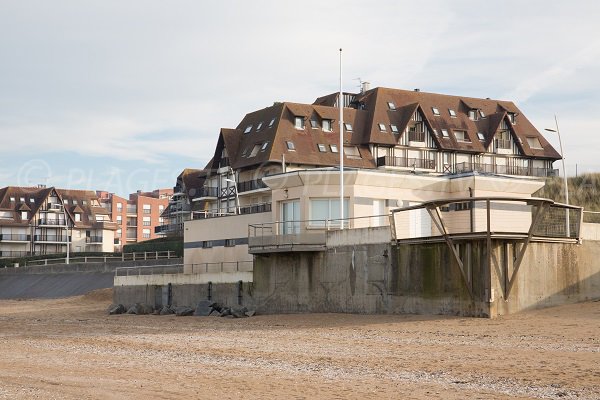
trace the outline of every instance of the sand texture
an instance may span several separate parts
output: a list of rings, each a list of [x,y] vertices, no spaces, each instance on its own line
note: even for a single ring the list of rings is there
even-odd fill
[[[128,315],[108,316],[105,311],[110,303],[110,290],[100,290],[84,296],[55,300],[0,301],[0,399],[284,399],[600,399],[600,301],[526,312],[493,320],[437,316],[380,316],[329,314],[258,316],[244,319],[209,317],[143,316]]]

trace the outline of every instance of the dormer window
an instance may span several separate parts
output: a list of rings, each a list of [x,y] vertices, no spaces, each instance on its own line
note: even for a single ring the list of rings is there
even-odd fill
[[[332,130],[332,120],[328,119],[323,119],[322,124],[322,129],[325,131],[331,132]]]
[[[316,129],[318,128],[318,121],[314,119],[311,119],[310,122],[311,128]]]
[[[471,141],[466,132],[467,131],[461,131],[457,130],[453,132],[455,136],[457,141],[462,142],[471,142]]]
[[[296,129],[303,129],[305,128],[304,117],[300,116],[295,116],[294,121],[294,125]]]
[[[445,138],[449,138],[449,134],[447,129],[441,129],[442,137]]]
[[[350,123],[345,123],[344,126],[345,124],[345,129],[350,132],[353,130],[352,124]]]
[[[261,147],[261,144],[255,144],[249,156],[250,157],[254,157],[259,151]]]
[[[262,120],[258,125],[256,129],[258,131],[260,130],[263,124]]]
[[[388,108],[393,111],[394,110],[396,110],[396,107],[394,103],[392,102],[387,102]]]
[[[76,213],[74,214],[75,220],[75,222],[80,222],[81,220],[81,213]]]
[[[448,109],[449,115],[453,118],[457,117],[456,116],[456,112],[452,109]]]
[[[507,114],[508,118],[513,125],[516,124],[516,114],[511,112],[510,112],[508,113]]]
[[[469,119],[474,120],[472,121],[477,121],[478,119],[478,111],[475,109],[470,109],[468,113]]]
[[[385,124],[381,123],[379,123],[378,126],[379,126],[379,130],[382,132],[386,132],[387,131],[386,126]]]
[[[244,135],[245,134],[249,133],[252,129],[252,125],[248,125],[244,131]]]
[[[435,107],[432,107],[432,111],[435,116],[439,116],[440,114],[439,109]]]
[[[535,149],[543,149],[543,148],[538,138],[536,137],[526,137],[527,141],[530,148]]]
[[[291,151],[295,151],[295,146],[293,142],[291,141],[286,141],[286,145],[287,149]]]
[[[484,141],[485,139],[485,135],[483,133],[479,132],[478,131],[477,136],[480,141]]]
[[[10,197],[10,202],[15,202],[15,197]]]
[[[274,123],[276,118],[275,118],[271,119],[271,120],[268,126],[271,127],[272,127]]]
[[[479,113],[481,118],[485,118],[486,116],[484,112],[482,111],[484,110],[479,110]]]
[[[21,218],[23,221],[28,220],[28,212],[26,211],[22,211],[21,214]]]

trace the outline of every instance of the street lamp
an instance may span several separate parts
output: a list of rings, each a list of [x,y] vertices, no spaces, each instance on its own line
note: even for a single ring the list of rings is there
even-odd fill
[[[565,200],[565,204],[569,205],[568,189],[568,185],[567,174],[565,166],[565,160],[563,147],[556,115],[555,116],[555,121],[556,129],[545,128],[546,131],[550,132],[557,133],[558,137],[562,161],[563,175],[564,182]],[[569,214],[569,210],[567,207],[566,212],[566,235],[568,239],[570,236],[570,225]]]

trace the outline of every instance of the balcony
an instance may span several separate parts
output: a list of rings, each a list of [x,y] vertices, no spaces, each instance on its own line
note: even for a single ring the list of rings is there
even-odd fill
[[[422,159],[418,158],[410,158],[387,156],[377,157],[377,166],[379,167],[383,166],[396,167],[419,168],[420,169],[435,169],[436,165],[435,160]]]
[[[29,242],[31,238],[31,236],[26,234],[0,234],[0,241],[9,242]]]
[[[425,142],[425,134],[424,132],[414,131],[409,131],[408,136],[409,143],[410,142]]]
[[[66,236],[58,235],[35,235],[33,240],[37,243],[50,243],[67,244],[67,240]],[[71,242],[71,240],[68,241]]]
[[[86,237],[86,243],[91,244],[102,244],[103,240],[103,237],[101,236],[89,236],[91,237]]]
[[[476,163],[469,163],[465,162],[456,164],[456,173],[473,172],[494,174],[522,176],[541,177],[547,177],[558,176],[558,170],[549,168],[538,168],[490,164]]]
[[[38,225],[43,226],[51,226],[55,227],[57,226],[62,227],[66,227],[66,220],[54,219],[47,218],[43,218],[38,220]]]
[[[27,256],[31,255],[31,252],[27,251],[0,251],[0,258],[14,258]]]
[[[499,149],[511,149],[512,147],[511,140],[505,139],[494,139],[496,148]]]
[[[255,180],[240,182],[237,184],[238,192],[239,193],[256,190],[267,188],[267,185],[262,182],[262,179],[258,179],[256,180]]]
[[[169,224],[157,226],[155,228],[155,233],[158,234],[172,234],[177,233],[181,234],[183,231],[183,223],[172,223],[174,224]]]
[[[236,211],[234,207],[233,209],[228,210],[226,209],[222,209],[210,211],[194,212],[193,217],[194,220],[236,215]],[[239,207],[239,214],[243,215],[246,214],[250,214],[267,212],[271,212],[272,208],[272,203],[260,203],[258,204],[253,204]]]
[[[207,199],[216,199],[218,196],[218,188],[216,187],[206,187],[206,186],[201,188],[198,194],[194,199],[200,199],[198,200]]]

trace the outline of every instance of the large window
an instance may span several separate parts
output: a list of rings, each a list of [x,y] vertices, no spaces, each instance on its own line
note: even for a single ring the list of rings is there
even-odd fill
[[[340,208],[339,206],[340,202],[339,198],[319,198],[310,200],[310,225],[316,227],[324,227],[328,224],[329,227],[340,227]],[[344,219],[348,219],[348,199],[344,199]],[[347,220],[343,225],[347,226]]]
[[[298,234],[300,231],[300,203],[297,199],[296,201],[290,201],[281,203],[281,218],[282,222],[281,231],[282,234]]]

